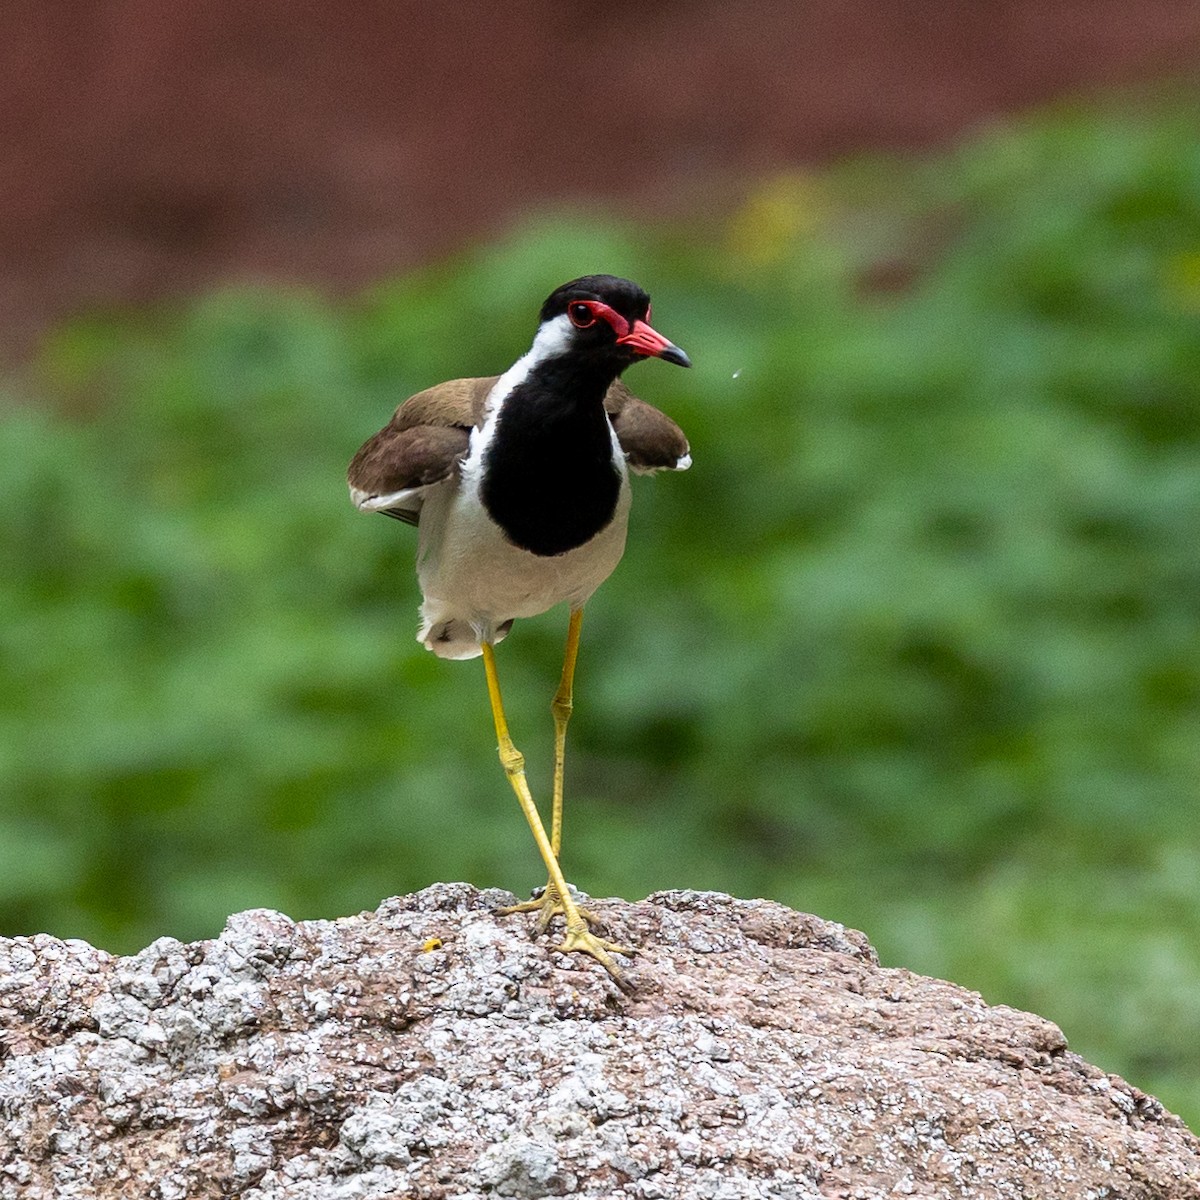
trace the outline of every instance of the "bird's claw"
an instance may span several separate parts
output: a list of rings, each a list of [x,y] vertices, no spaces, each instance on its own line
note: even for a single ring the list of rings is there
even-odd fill
[[[625,947],[594,935],[587,927],[586,922],[581,921],[578,925],[568,925],[564,939],[559,947],[560,951],[570,953],[575,952],[587,954],[592,957],[603,966],[618,985],[624,989],[629,987],[628,980],[611,956],[615,954],[631,956],[636,952],[633,948]]]
[[[563,916],[566,922],[564,939],[557,949],[566,953],[585,953],[601,964],[620,987],[628,989],[629,983],[621,969],[611,957],[615,954],[630,956],[637,952],[632,948],[622,946],[594,934],[589,926],[598,926],[602,922],[597,915],[572,903],[566,905],[553,884],[548,884],[532,900],[497,909],[497,916],[534,912],[538,914],[538,933],[544,933],[556,916]]]
[[[537,929],[538,933],[545,933],[554,918],[559,915],[569,919],[569,915],[556,888],[551,884],[547,884],[531,900],[498,909],[496,915],[503,916],[533,912],[538,914]],[[601,919],[589,910],[576,906],[575,910],[589,926],[597,926],[602,924]]]

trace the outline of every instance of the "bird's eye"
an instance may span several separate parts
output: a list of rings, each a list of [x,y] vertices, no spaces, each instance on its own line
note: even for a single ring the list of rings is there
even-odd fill
[[[595,324],[597,318],[588,305],[581,302],[569,304],[568,309],[569,320],[578,328],[587,328]]]

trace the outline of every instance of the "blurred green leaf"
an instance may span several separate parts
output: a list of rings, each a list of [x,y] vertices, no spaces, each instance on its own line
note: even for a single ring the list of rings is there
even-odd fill
[[[383,895],[454,877],[525,890],[543,874],[497,763],[479,664],[442,664],[418,649],[412,531],[354,513],[341,486],[345,461],[406,395],[448,375],[499,372],[526,347],[540,299],[565,278],[597,268],[632,275],[654,293],[656,323],[694,356],[691,373],[644,364],[627,381],[689,430],[696,466],[686,476],[639,480],[627,559],[588,609],[572,733],[565,866],[593,894],[693,885],[764,894],[868,930],[887,961],[950,977],[1061,1022],[1075,1047],[1200,1122],[1200,554],[1200,124],[1194,103],[1138,113],[1063,110],[1011,124],[930,161],[857,160],[818,176],[762,180],[717,234],[560,214],[338,307],[310,294],[239,289],[134,320],[82,319],[47,340],[31,397],[9,403],[1,426],[0,641],[0,923],[7,934],[44,929],[130,951],[158,935],[211,936],[229,911],[265,903],[304,918],[375,906]],[[554,614],[518,627],[499,655],[515,736],[544,795],[551,755],[549,711],[566,621]]]

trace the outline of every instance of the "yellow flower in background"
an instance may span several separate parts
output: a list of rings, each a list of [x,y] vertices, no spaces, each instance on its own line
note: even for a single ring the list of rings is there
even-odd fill
[[[727,234],[729,252],[752,266],[766,266],[781,260],[798,240],[814,235],[824,221],[830,207],[824,187],[817,178],[798,172],[790,172],[772,177],[752,192],[730,221]]]
[[[1200,310],[1200,249],[1175,254],[1165,263],[1163,271],[1163,282],[1168,296],[1183,308],[1190,310]]]

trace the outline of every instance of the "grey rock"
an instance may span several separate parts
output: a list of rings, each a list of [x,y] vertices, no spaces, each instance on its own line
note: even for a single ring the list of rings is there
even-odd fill
[[[642,947],[626,994],[593,961],[557,952],[554,937],[534,937],[531,918],[493,916],[510,895],[442,884],[344,920],[299,922],[262,909],[235,915],[215,941],[186,945],[165,937],[128,959],[44,936],[0,940],[0,1196],[32,1200],[135,1197],[182,1200],[237,1196],[252,1200],[476,1200],[565,1196],[643,1200],[870,1200],[880,1197],[1196,1200],[1200,1195],[1200,1142],[1152,1098],[1072,1054],[1056,1026],[945,983],[882,967],[863,935],[775,904],[703,892],[663,892],[640,903],[589,901],[619,942]]]

